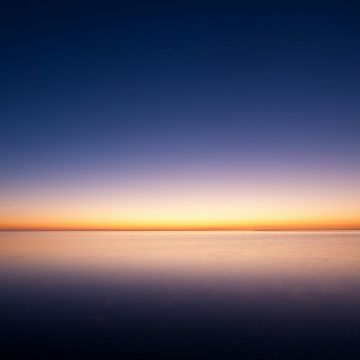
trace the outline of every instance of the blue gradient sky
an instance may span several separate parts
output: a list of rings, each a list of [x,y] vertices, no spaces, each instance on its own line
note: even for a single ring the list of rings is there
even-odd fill
[[[0,16],[1,31],[0,184],[2,227],[74,223],[119,226],[143,224],[160,226],[165,215],[167,224],[255,224],[267,226],[287,221],[316,223],[360,225],[360,119],[360,44],[360,6],[352,2],[333,2],[321,5],[314,2],[241,2],[237,4],[214,3],[204,4],[188,3],[120,2],[116,5],[98,1],[79,2],[5,1]],[[245,215],[250,206],[254,207],[248,219]]]

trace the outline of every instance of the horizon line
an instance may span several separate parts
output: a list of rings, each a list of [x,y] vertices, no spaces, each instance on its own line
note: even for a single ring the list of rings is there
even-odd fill
[[[198,228],[200,227],[188,228],[115,228],[107,227],[91,228],[73,227],[75,228],[67,227],[41,227],[37,228],[31,227],[6,227],[0,228],[0,232],[33,231],[95,231],[102,231],[133,232],[148,232],[152,231],[155,232],[178,231],[176,232],[185,231],[183,232],[190,231],[360,231],[360,226],[353,227],[273,227],[245,228],[217,227],[210,227]]]

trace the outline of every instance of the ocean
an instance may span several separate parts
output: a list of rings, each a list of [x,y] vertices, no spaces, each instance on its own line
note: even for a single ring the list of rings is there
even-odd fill
[[[96,231],[4,232],[0,234],[0,355],[2,359],[46,358],[105,359],[318,359],[360,359],[360,231],[282,231],[148,231],[138,232]]]

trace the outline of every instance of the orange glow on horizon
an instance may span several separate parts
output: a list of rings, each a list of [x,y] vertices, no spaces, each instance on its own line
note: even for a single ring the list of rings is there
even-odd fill
[[[37,183],[32,183],[0,189],[0,230],[337,230],[360,230],[360,196],[359,187],[360,175],[356,172],[329,175],[313,171],[308,173],[291,171],[250,173],[230,170],[217,173],[192,173],[146,176],[126,181],[117,175],[104,174],[90,178],[71,178],[67,181],[61,180],[52,182],[48,180],[41,186]]]
[[[247,222],[194,222],[162,222],[127,223],[103,222],[95,221],[89,222],[85,221],[49,222],[16,222],[0,224],[0,230],[4,231],[21,230],[78,231],[167,231],[205,231],[209,230],[218,231],[262,231],[271,230],[275,231],[308,230],[360,230],[360,221],[342,221],[330,220],[326,221],[306,220],[301,221],[291,221],[285,222],[279,221]]]

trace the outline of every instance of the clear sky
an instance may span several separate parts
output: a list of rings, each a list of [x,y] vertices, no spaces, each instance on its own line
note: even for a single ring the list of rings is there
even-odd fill
[[[121,229],[230,228],[250,229],[277,228],[360,228],[360,5],[354,1],[320,2],[293,1],[183,2],[85,1],[15,1],[1,2],[0,21],[0,228],[117,228]]]

